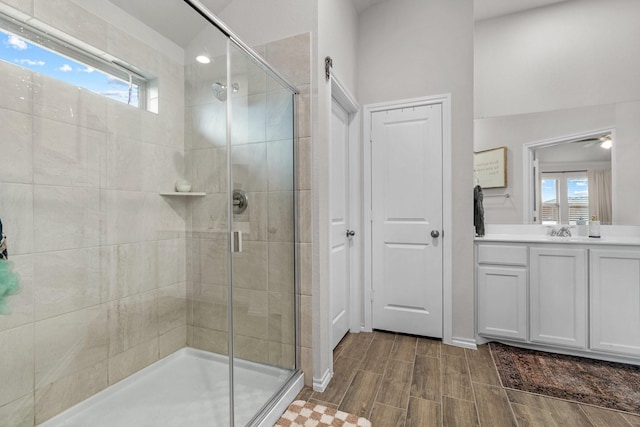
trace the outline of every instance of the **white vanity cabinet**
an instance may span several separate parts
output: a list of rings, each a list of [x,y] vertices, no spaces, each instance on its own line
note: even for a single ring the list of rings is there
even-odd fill
[[[587,249],[570,247],[569,245],[556,245],[552,246],[531,246],[530,251],[529,274],[529,297],[530,341],[536,343],[549,344],[582,349],[587,348],[587,294],[588,290],[587,273]]]
[[[590,348],[594,350],[633,356],[640,356],[640,249],[591,249],[590,257]]]
[[[525,341],[527,336],[527,247],[514,245],[487,245],[477,245],[476,252],[478,263],[476,271],[477,281],[478,333],[493,337]]]

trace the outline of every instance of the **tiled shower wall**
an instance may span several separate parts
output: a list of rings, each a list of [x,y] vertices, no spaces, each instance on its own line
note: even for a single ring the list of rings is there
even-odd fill
[[[242,215],[234,215],[234,229],[242,230],[244,237],[243,251],[233,257],[234,355],[240,358],[290,368],[294,366],[295,345],[293,274],[294,251],[292,198],[295,191],[298,203],[299,230],[297,246],[300,254],[299,265],[303,312],[302,341],[308,362],[311,351],[311,312],[310,295],[311,219],[310,34],[303,34],[253,48],[300,90],[297,113],[298,125],[295,147],[297,157],[295,189],[291,186],[291,96],[255,65],[235,52],[231,57],[231,80],[240,84],[240,91],[232,96],[232,159],[233,187],[247,191],[250,206]],[[226,160],[225,134],[216,131],[206,123],[226,121],[225,104],[213,98],[210,87],[216,81],[226,84],[226,62],[218,59],[204,73],[200,64],[189,65],[185,74],[187,81],[187,173],[196,189],[208,192],[206,197],[188,202],[193,211],[188,249],[188,342],[190,346],[224,354],[228,351],[228,304],[226,218]]]
[[[143,111],[0,61],[0,214],[8,239],[10,259],[21,278],[22,292],[8,299],[12,313],[0,316],[0,425],[29,427],[50,417],[185,345],[186,337],[185,206],[160,197],[158,191],[170,189],[184,171],[184,68],[163,55],[161,46],[148,46],[68,0],[4,0],[0,5],[13,6],[32,17],[157,76],[159,114]]]

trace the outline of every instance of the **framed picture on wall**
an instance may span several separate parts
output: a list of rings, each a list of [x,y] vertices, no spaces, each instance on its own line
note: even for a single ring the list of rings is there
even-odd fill
[[[476,152],[474,152],[474,173],[479,181],[479,185],[483,188],[502,188],[507,187],[507,147],[499,147],[492,149]]]

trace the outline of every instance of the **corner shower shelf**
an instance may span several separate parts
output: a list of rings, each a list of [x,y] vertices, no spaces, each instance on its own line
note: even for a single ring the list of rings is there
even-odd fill
[[[163,192],[159,194],[162,196],[179,196],[184,197],[182,196],[193,197],[199,197],[206,196],[206,192]]]

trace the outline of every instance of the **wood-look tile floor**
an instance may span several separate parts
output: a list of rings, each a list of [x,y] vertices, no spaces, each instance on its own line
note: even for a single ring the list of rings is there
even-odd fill
[[[503,426],[526,427],[640,427],[640,416],[589,406],[529,393],[502,388],[500,381],[487,345],[479,346],[477,351],[442,344],[440,340],[376,331],[372,333],[348,334],[334,350],[334,377],[323,393],[304,388],[296,398],[325,405],[368,418],[375,427],[481,426],[486,427],[499,427]]]

